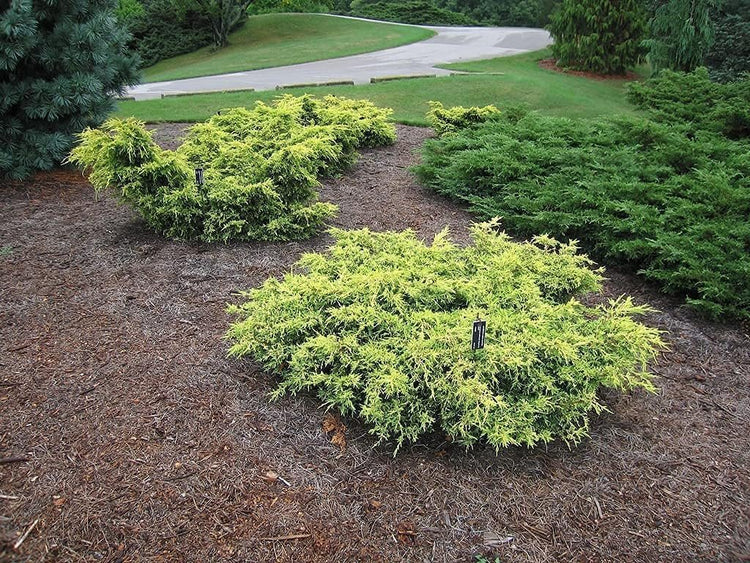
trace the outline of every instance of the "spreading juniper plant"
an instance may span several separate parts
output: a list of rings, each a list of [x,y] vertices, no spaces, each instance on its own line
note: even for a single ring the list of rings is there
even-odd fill
[[[688,127],[690,131],[706,130],[719,133],[733,140],[750,139],[750,76],[724,84],[713,81],[705,67],[700,67],[689,73],[664,70],[658,75],[643,83],[634,82],[629,85],[627,96],[630,102],[647,112],[650,118],[663,123]]]
[[[325,406],[362,419],[376,437],[400,447],[436,431],[467,447],[484,442],[497,449],[513,445],[532,446],[559,438],[574,445],[587,435],[590,414],[606,410],[596,394],[600,388],[655,390],[647,365],[662,345],[658,331],[633,319],[649,310],[625,297],[595,306],[584,305],[578,297],[601,288],[602,275],[573,243],[562,244],[546,236],[518,244],[499,231],[497,221],[472,226],[472,246],[460,247],[451,242],[445,230],[428,246],[410,232],[331,231],[336,243],[325,253],[308,253],[281,279],[272,279],[244,294],[245,302],[229,309],[237,319],[228,332],[231,356],[253,358],[280,379],[272,398],[308,390],[317,394]],[[478,315],[487,321],[486,348],[471,350],[471,327]]]
[[[652,86],[633,91],[652,115],[660,107],[659,122],[641,117],[617,116],[587,120],[547,117],[534,112],[504,111],[483,123],[469,125],[426,142],[421,165],[416,168],[420,180],[437,191],[467,203],[480,218],[500,217],[513,234],[528,236],[545,232],[562,240],[575,239],[597,259],[613,264],[629,266],[670,293],[683,296],[690,305],[713,318],[750,318],[750,143],[741,138],[746,130],[747,110],[730,87],[710,86],[728,91],[726,100],[704,101],[693,88],[695,106],[707,109],[691,123],[680,118],[679,102],[671,102],[672,75],[666,73]],[[683,89],[689,83],[704,88],[701,80],[680,80]],[[434,129],[439,132],[445,128],[438,122]]]
[[[395,127],[387,121],[391,110],[377,108],[368,101],[328,96],[322,99],[285,95],[269,105],[260,102],[251,110],[240,108],[226,110],[191,128],[184,143],[176,151],[162,150],[152,139],[144,124],[134,119],[109,119],[100,129],[89,129],[80,134],[80,144],[71,152],[71,162],[91,171],[89,180],[97,191],[112,190],[123,203],[132,205],[152,228],[170,238],[207,241],[300,239],[314,235],[337,210],[336,205],[316,201],[319,177],[335,173],[355,162],[357,148],[389,144],[395,141]],[[202,183],[196,180],[196,168],[203,171]]]

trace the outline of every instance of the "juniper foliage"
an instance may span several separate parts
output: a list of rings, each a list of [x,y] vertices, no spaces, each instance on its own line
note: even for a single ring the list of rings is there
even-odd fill
[[[312,390],[329,407],[362,419],[380,440],[394,442],[396,449],[434,431],[465,446],[484,442],[497,449],[513,445],[532,446],[560,438],[574,445],[586,436],[590,414],[606,410],[596,394],[602,386],[622,390],[637,388],[654,389],[647,365],[661,345],[658,331],[638,323],[633,317],[649,310],[624,298],[597,306],[585,306],[576,297],[600,288],[601,276],[572,244],[561,244],[546,236],[520,245],[498,231],[497,221],[472,228],[473,246],[456,247],[443,230],[428,247],[411,232],[384,233],[332,230],[336,242],[326,254],[306,254],[283,280],[273,279],[246,294],[247,302],[230,309],[239,318],[229,331],[232,356],[250,356],[281,378],[273,397]],[[471,352],[471,327],[478,314],[487,321],[486,348]]]
[[[495,119],[425,143],[422,164],[416,169],[421,180],[441,193],[464,201],[482,218],[501,216],[505,225],[515,234],[532,236],[544,232],[561,239],[575,238],[596,258],[612,264],[628,265],[672,294],[684,296],[689,304],[713,318],[750,318],[750,150],[748,140],[731,140],[719,132],[725,123],[681,123],[678,101],[671,106],[658,101],[663,93],[668,98],[673,84],[663,82],[642,99],[662,107],[664,124],[638,117],[617,117],[582,120],[548,117],[531,112],[520,118],[503,113]]]
[[[164,150],[157,146],[143,124],[133,119],[108,121],[99,129],[88,129],[81,134],[81,142],[71,153],[71,162],[91,171],[89,179],[96,190],[112,190],[122,202],[133,206],[153,229],[171,238],[186,240],[218,241],[243,240],[290,240],[312,236],[337,210],[335,205],[317,201],[318,178],[341,170],[355,161],[357,148],[389,144],[395,141],[395,128],[386,120],[391,111],[378,108],[369,102],[328,96],[322,99],[286,95],[269,105],[258,102],[254,109],[236,108],[222,111],[204,123],[194,125],[176,152]],[[194,171],[199,168],[203,170],[203,184],[196,183]]]

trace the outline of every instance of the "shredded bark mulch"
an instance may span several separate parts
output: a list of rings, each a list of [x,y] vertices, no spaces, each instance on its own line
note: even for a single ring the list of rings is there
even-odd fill
[[[574,70],[557,66],[557,60],[553,58],[548,59],[543,59],[538,62],[539,67],[544,69],[580,77],[597,80],[608,80],[617,79],[630,81],[634,81],[639,79],[638,75],[632,71],[628,71],[624,74],[617,74],[613,75]]]
[[[326,234],[297,243],[209,245],[173,242],[151,233],[129,208],[117,205],[110,196],[97,197],[80,172],[62,171],[38,175],[32,182],[5,184],[0,194],[0,561],[303,561],[475,561],[477,556],[504,561],[750,561],[750,338],[743,326],[707,323],[631,274],[611,271],[606,295],[630,294],[661,309],[644,320],[664,330],[670,348],[654,366],[660,390],[656,395],[604,393],[610,412],[593,419],[590,439],[574,449],[556,443],[547,448],[464,451],[436,439],[407,448],[394,457],[388,445],[377,446],[361,424],[326,413],[312,396],[267,402],[275,381],[248,360],[226,359],[227,304],[239,302],[238,293],[284,273],[302,252],[324,250],[332,241]],[[341,206],[335,226],[379,230],[412,228],[427,240],[446,225],[464,242],[471,218],[463,209],[418,186],[408,170],[428,130],[401,126],[396,146],[366,151],[350,173],[326,182],[320,196]],[[160,126],[158,137],[172,143],[183,127]]]

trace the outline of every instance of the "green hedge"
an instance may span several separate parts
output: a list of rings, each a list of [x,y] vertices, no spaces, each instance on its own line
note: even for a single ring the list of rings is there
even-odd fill
[[[715,133],[689,126],[679,126],[638,118],[617,118],[582,121],[515,113],[426,142],[417,172],[422,181],[441,193],[466,201],[481,218],[500,216],[505,226],[520,235],[547,233],[562,239],[576,239],[597,258],[613,264],[629,264],[649,279],[658,282],[666,292],[685,296],[690,304],[713,317],[750,317],[750,143],[732,141]]]
[[[391,110],[377,108],[367,101],[351,100],[329,96],[321,100],[309,96],[297,97],[285,95],[271,105],[257,103],[254,109],[237,108],[223,111],[206,122],[192,127],[183,145],[175,152],[162,150],[154,142],[142,123],[135,120],[110,120],[100,128],[81,133],[81,143],[71,153],[71,161],[91,171],[89,179],[96,190],[112,189],[122,202],[132,205],[153,229],[171,238],[211,241],[248,240],[288,240],[312,236],[337,209],[333,204],[316,202],[319,176],[335,173],[354,162],[357,148],[393,143],[396,129],[387,120]],[[204,170],[204,184],[197,185],[194,172],[198,167]]]
[[[590,413],[606,410],[596,397],[599,387],[654,389],[646,365],[661,345],[658,332],[635,321],[632,317],[647,310],[624,298],[598,306],[584,306],[575,296],[600,289],[601,276],[574,247],[542,236],[522,245],[497,232],[496,222],[473,226],[471,247],[452,245],[445,230],[428,247],[411,232],[384,233],[332,230],[337,243],[325,254],[306,254],[283,280],[272,279],[246,294],[247,302],[229,309],[240,318],[227,334],[234,342],[230,355],[252,357],[282,378],[274,397],[306,390],[315,391],[326,406],[362,419],[378,438],[395,442],[397,448],[435,431],[464,446],[485,442],[497,449],[511,445],[531,446],[559,438],[575,444],[586,435]],[[486,348],[471,352],[472,325],[478,314],[487,321]]]

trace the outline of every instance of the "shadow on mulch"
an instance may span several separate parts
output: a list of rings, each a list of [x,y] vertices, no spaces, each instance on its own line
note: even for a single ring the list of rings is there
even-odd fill
[[[739,561],[750,554],[750,416],[750,338],[739,326],[706,323],[631,275],[610,270],[606,296],[627,293],[660,309],[645,321],[666,331],[670,348],[655,365],[660,392],[603,395],[611,412],[592,421],[591,439],[571,450],[560,444],[532,451],[459,450],[437,440],[414,445],[394,458],[388,446],[377,447],[360,424],[327,415],[312,397],[287,398],[272,404],[266,399],[275,382],[249,361],[228,360],[223,335],[230,321],[224,306],[238,301],[237,292],[284,273],[302,252],[324,250],[331,242],[327,234],[299,243],[210,245],[172,242],[150,233],[132,211],[94,193],[80,173],[61,171],[3,187],[0,196],[0,472],[0,561],[473,561],[478,554],[507,561]],[[400,126],[397,145],[365,152],[350,173],[326,182],[320,197],[342,206],[335,226],[378,230],[411,228],[427,239],[448,224],[458,240],[466,240],[470,217],[463,209],[418,186],[408,171],[427,130]],[[159,133],[172,139],[182,128],[162,125]]]

